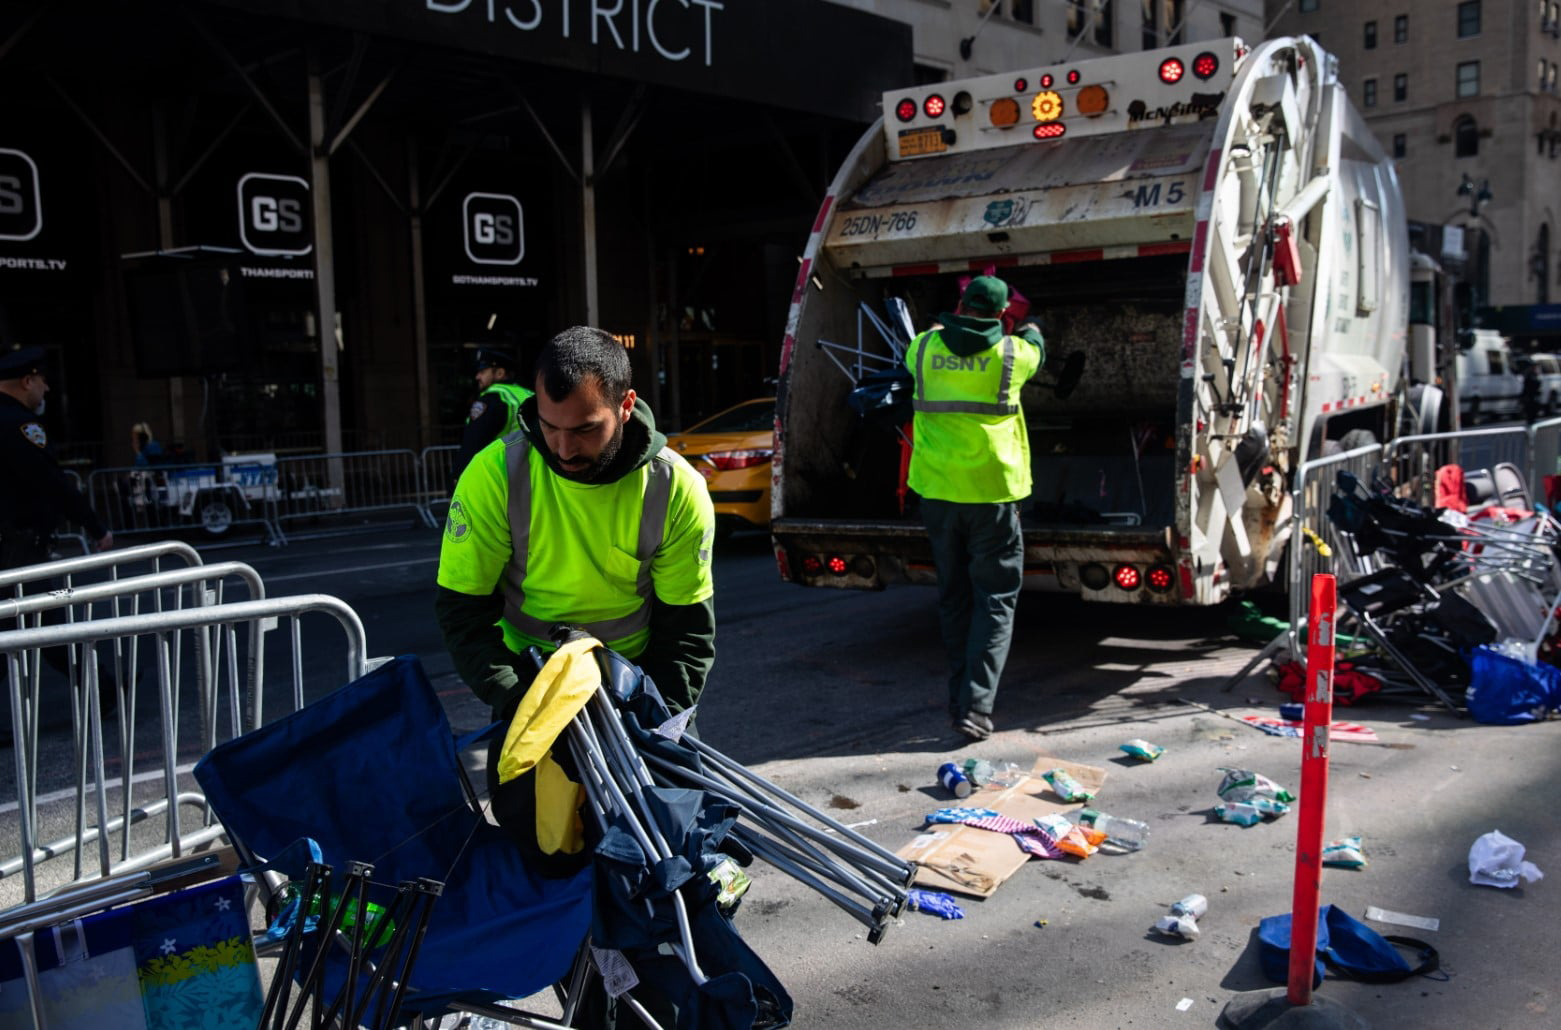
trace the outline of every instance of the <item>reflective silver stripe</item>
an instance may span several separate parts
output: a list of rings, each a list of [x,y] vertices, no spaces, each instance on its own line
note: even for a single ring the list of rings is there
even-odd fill
[[[531,508],[530,451],[529,441],[523,431],[518,430],[504,438],[508,492],[507,514],[511,536],[511,554],[501,584],[505,601],[504,618],[519,629],[524,601],[523,585],[527,568]],[[545,627],[542,632],[529,634],[545,640],[548,636]]]
[[[641,563],[635,589],[642,602],[635,611],[614,619],[578,623],[583,629],[606,643],[623,639],[649,627],[653,590],[651,560],[662,542],[669,513],[674,467],[669,448],[648,461],[635,558]],[[525,598],[523,587],[527,566],[531,509],[530,444],[522,430],[506,437],[506,466],[509,484],[508,517],[512,539],[511,556],[503,577],[504,617],[519,632],[546,641],[553,624],[528,615],[523,609]]]
[[[1008,404],[967,401],[926,401],[913,399],[913,410],[917,412],[934,413],[957,413],[1001,416],[1018,414],[1020,410],[1019,404]]]
[[[646,466],[647,479],[643,498],[636,557],[641,563],[637,584],[637,592],[644,602],[646,613],[653,593],[651,570],[651,560],[663,539],[669,510],[674,466],[669,447],[660,452]]]
[[[999,401],[1006,404],[1013,377],[1015,357],[1014,338],[1008,335],[1004,335],[1002,343],[1003,349],[1003,360],[1001,376],[997,396]],[[1018,405],[1008,405],[1017,411]]]
[[[916,387],[916,391],[913,401],[919,402],[925,399],[925,384],[924,365],[930,332],[921,334],[912,344],[916,349],[916,366],[914,375]]]

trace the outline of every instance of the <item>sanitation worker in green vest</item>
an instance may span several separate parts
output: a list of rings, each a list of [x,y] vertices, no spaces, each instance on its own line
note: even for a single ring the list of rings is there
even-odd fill
[[[1009,303],[1009,287],[998,278],[983,275],[968,283],[955,313],[940,315],[940,324],[911,342],[904,362],[913,379],[914,438],[907,485],[918,494],[938,576],[940,621],[947,652],[949,708],[954,728],[970,740],[985,740],[993,731],[992,713],[999,681],[1010,646],[1015,605],[1023,582],[1024,552],[1018,504],[1031,493],[1031,468],[1028,436],[1020,402],[1021,387],[1045,364],[1044,342],[1037,327],[1029,322],[1007,335],[1001,317]]]
[[[463,681],[500,716],[507,716],[530,685],[535,668],[522,654],[532,644],[547,654],[555,647],[549,632],[558,622],[578,626],[644,669],[674,712],[693,707],[714,659],[714,617],[711,555],[715,516],[705,483],[656,429],[651,411],[630,387],[630,363],[624,347],[600,329],[576,326],[553,337],[536,361],[535,394],[521,405],[521,431],[500,438],[479,451],[459,479],[447,516],[437,577],[436,613],[447,648]]]
[[[519,364],[511,354],[491,348],[479,348],[476,356],[475,379],[480,394],[470,409],[453,473],[458,477],[478,451],[496,439],[520,429],[520,407],[533,393],[515,381],[521,373]]]

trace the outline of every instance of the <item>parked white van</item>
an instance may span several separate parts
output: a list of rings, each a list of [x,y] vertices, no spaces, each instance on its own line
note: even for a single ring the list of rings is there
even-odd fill
[[[1561,409],[1561,356],[1546,353],[1516,355],[1516,366],[1521,379],[1530,363],[1536,368],[1539,380],[1539,414],[1543,417],[1555,416]]]
[[[1469,426],[1481,421],[1519,417],[1522,381],[1514,362],[1507,338],[1492,330],[1473,329],[1466,345],[1461,344],[1456,366],[1458,396],[1464,423]]]

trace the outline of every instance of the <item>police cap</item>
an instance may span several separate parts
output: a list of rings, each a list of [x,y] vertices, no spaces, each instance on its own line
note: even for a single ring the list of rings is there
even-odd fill
[[[514,357],[507,352],[492,348],[484,347],[477,350],[474,371],[480,371],[492,367],[501,367],[510,372],[518,372],[518,365]]]
[[[33,374],[45,374],[45,352],[42,347],[28,346],[0,352],[0,380],[20,379]]]

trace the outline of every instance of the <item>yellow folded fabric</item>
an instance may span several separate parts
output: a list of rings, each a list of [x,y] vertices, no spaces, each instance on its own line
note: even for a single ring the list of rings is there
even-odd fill
[[[543,852],[575,854],[583,847],[583,825],[578,811],[584,799],[583,789],[568,777],[550,755],[559,736],[600,685],[602,674],[592,651],[601,644],[590,637],[567,643],[554,652],[528,689],[508,727],[498,763],[497,776],[501,786],[535,769],[537,841]]]

